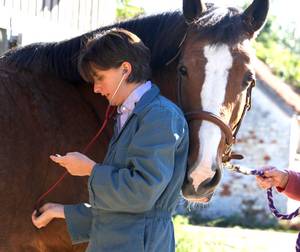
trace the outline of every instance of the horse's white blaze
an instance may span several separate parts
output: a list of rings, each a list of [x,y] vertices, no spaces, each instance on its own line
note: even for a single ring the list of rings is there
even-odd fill
[[[216,115],[220,115],[221,108],[225,98],[225,93],[228,79],[229,71],[232,66],[233,59],[228,46],[227,45],[211,46],[204,46],[204,55],[207,59],[207,63],[205,67],[205,79],[201,93],[202,107],[204,111],[212,112]],[[196,191],[199,185],[205,180],[212,177],[215,174],[211,167],[216,159],[217,151],[221,137],[221,131],[218,126],[206,121],[203,121],[199,130],[198,136],[200,143],[197,165],[190,175],[193,180],[193,185]]]

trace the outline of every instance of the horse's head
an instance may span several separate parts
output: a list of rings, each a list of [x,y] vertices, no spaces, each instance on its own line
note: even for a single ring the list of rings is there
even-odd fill
[[[178,98],[189,122],[190,138],[189,168],[183,188],[183,194],[188,200],[196,202],[208,202],[221,178],[222,163],[231,159],[230,147],[234,139],[244,114],[250,105],[251,89],[255,82],[251,59],[254,55],[250,45],[250,41],[264,24],[268,10],[269,0],[256,0],[243,12],[233,8],[217,8],[210,4],[205,5],[199,0],[183,0],[183,13],[188,25],[187,33],[182,46],[178,68]]]

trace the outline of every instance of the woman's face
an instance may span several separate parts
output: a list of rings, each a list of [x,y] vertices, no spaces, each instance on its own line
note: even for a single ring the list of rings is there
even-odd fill
[[[126,82],[124,74],[124,70],[122,66],[118,67],[120,68],[111,68],[107,70],[101,70],[98,68],[93,67],[94,91],[94,93],[98,93],[106,97],[107,100],[109,101],[111,105],[118,105],[122,104],[126,97],[123,95],[126,88]],[[118,89],[119,83],[120,85],[119,89]],[[121,85],[120,81],[122,81]],[[118,90],[116,93],[117,88]]]

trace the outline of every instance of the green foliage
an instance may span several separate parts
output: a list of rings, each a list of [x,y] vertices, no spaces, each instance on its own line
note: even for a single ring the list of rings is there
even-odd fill
[[[117,10],[116,8],[117,13],[117,17],[118,21],[120,21],[128,19],[135,18],[145,13],[144,9],[140,7],[132,5],[130,2],[132,1],[130,0],[117,0]]]
[[[284,28],[276,23],[276,19],[274,16],[269,18],[264,28],[261,32],[254,44],[256,51],[257,57],[266,63],[272,70],[274,74],[282,78],[286,82],[290,84],[299,89],[300,87],[300,38],[295,38],[295,30],[290,28]]]

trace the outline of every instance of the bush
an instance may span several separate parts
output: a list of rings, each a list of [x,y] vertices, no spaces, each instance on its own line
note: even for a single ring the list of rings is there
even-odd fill
[[[256,41],[254,45],[256,52],[257,57],[266,63],[270,67],[274,74],[283,79],[284,81],[300,90],[300,51],[299,47],[294,47],[300,43],[300,40],[294,37],[294,33],[277,25],[275,17],[271,17],[267,22],[264,28],[261,32]]]

